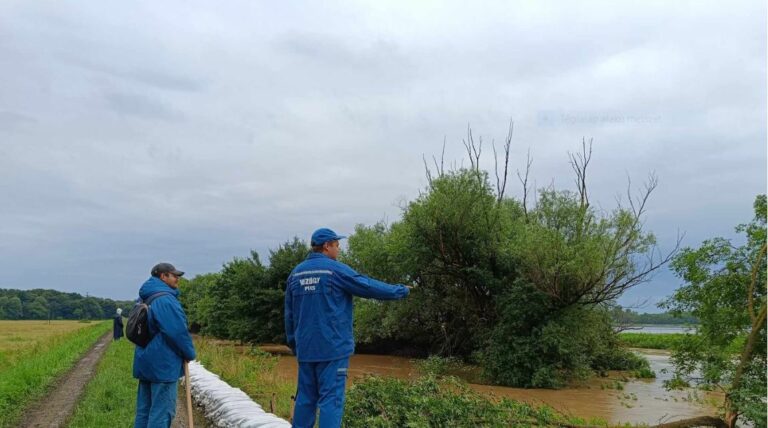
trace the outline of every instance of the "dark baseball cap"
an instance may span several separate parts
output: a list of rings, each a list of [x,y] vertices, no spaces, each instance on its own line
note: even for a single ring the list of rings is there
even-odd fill
[[[175,275],[180,277],[184,275],[184,272],[177,269],[170,263],[159,263],[153,267],[151,271],[151,275],[157,277],[164,273],[171,273]]]
[[[346,236],[337,235],[335,232],[330,229],[326,228],[322,228],[317,230],[312,234],[311,241],[311,246],[318,246],[330,241],[334,241],[346,238]]]

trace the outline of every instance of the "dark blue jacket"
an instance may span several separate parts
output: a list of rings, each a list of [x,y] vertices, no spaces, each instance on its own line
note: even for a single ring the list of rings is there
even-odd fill
[[[141,287],[139,293],[141,299],[146,300],[151,295],[161,291],[171,294],[158,297],[151,302],[149,313],[149,321],[150,333],[154,336],[145,348],[136,345],[134,356],[133,369],[133,376],[140,380],[155,382],[174,382],[183,376],[183,360],[195,360],[196,355],[191,336],[188,331],[186,317],[178,299],[179,291],[172,288],[158,278],[150,277]]]
[[[113,339],[115,340],[120,339],[123,335],[123,331],[124,327],[122,317],[122,315],[116,314],[113,318]]]
[[[310,253],[305,261],[299,264],[289,276],[285,296],[285,326],[288,344],[300,362],[332,361],[352,355],[354,351],[353,326],[353,296],[383,300],[393,300],[405,298],[409,293],[409,289],[402,285],[392,285],[378,281],[357,273],[351,268],[320,253]]]

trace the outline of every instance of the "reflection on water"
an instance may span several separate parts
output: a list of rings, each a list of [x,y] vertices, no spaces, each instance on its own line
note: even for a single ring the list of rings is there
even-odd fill
[[[597,378],[577,387],[558,390],[513,388],[474,384],[469,385],[477,391],[492,397],[504,397],[536,404],[546,404],[566,414],[587,418],[599,417],[616,424],[626,422],[654,424],[688,417],[715,414],[716,410],[712,405],[713,399],[722,402],[722,397],[715,394],[694,393],[694,391],[665,391],[662,382],[671,377],[672,368],[668,354],[662,351],[641,350],[642,354],[648,358],[652,368],[657,374],[657,379],[621,381],[622,373],[611,373],[608,378]],[[355,355],[351,358],[348,383],[353,383],[358,379],[368,374],[409,378],[418,374],[412,360],[400,357],[379,355]],[[289,355],[280,355],[277,375],[290,382],[296,382],[297,366],[295,358]],[[264,350],[277,351],[273,346]]]

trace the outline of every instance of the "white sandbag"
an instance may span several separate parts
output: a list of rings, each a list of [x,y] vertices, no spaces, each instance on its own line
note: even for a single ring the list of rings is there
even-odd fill
[[[265,412],[260,405],[256,403],[241,390],[230,386],[216,375],[208,371],[198,361],[191,361],[189,365],[191,391],[194,401],[202,408],[207,419],[218,427],[225,428],[284,428],[291,427],[290,423],[270,413]]]

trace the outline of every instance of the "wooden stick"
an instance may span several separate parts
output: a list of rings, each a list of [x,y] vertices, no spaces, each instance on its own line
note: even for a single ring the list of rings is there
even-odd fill
[[[191,395],[191,388],[189,370],[188,363],[186,360],[184,363],[185,378],[186,400],[187,406],[186,404],[187,409],[188,425],[189,428],[194,428],[194,424],[192,408]]]

